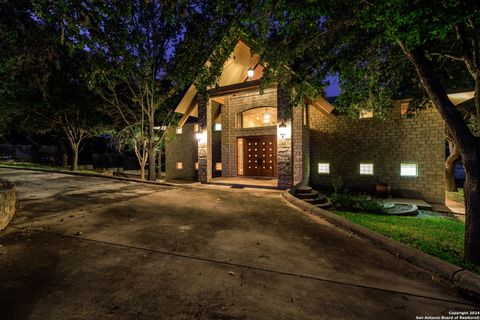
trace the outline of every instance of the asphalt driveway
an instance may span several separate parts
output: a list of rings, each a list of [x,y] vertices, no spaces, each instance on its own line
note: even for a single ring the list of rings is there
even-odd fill
[[[340,230],[319,219],[313,219],[284,201],[279,192],[261,190],[206,186],[192,188],[147,185],[106,179],[27,171],[0,169],[0,177],[16,182],[19,202],[18,213],[11,225],[0,234],[0,318],[5,319],[413,319],[417,316],[448,314],[451,310],[474,310],[479,308],[458,294],[451,284],[376,247],[367,241]]]

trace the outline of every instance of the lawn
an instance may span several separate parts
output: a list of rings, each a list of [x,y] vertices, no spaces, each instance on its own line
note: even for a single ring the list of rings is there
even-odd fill
[[[52,170],[67,171],[71,171],[68,169],[66,169],[60,166],[54,166],[45,164],[41,164],[29,162],[0,162],[1,167],[2,166],[20,168],[26,168],[39,169]],[[76,172],[93,174],[97,174],[100,173],[92,170],[91,170],[79,170]]]
[[[468,269],[476,273],[480,273],[480,266],[473,265],[466,262],[462,259],[463,254],[464,236],[464,222],[444,217],[433,217],[429,216],[413,217],[387,216],[381,215],[336,211],[337,214],[355,223],[366,227],[376,232],[413,247],[421,250],[428,254],[435,256],[451,263]]]

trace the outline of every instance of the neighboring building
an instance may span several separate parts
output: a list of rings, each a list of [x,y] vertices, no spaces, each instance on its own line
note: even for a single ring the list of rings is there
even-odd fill
[[[198,180],[203,183],[230,181],[235,177],[244,183],[252,176],[252,184],[267,179],[272,186],[284,189],[300,184],[308,184],[326,189],[331,187],[334,179],[340,177],[346,186],[355,190],[371,191],[378,182],[390,184],[394,195],[424,199],[431,202],[444,203],[445,126],[439,114],[433,108],[418,111],[414,118],[404,117],[408,104],[401,100],[385,121],[377,121],[372,114],[365,114],[357,119],[332,113],[334,107],[325,99],[321,98],[309,105],[294,107],[290,119],[283,119],[277,109],[283,102],[281,89],[277,85],[271,86],[259,92],[259,79],[264,72],[258,55],[252,55],[248,46],[240,40],[231,56],[225,63],[219,83],[219,88],[212,90],[208,101],[202,101],[193,85],[189,87],[176,108],[176,112],[183,114],[175,138],[168,143],[166,149],[166,179]],[[458,93],[451,97],[456,104],[468,99],[471,93]],[[247,76],[248,69],[253,69],[253,75]]]

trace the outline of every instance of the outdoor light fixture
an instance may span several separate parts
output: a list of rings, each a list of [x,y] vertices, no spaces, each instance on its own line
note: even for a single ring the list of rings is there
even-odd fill
[[[270,112],[269,113],[267,107],[265,110],[265,113],[263,113],[263,123],[266,124],[270,124],[272,115]]]
[[[198,142],[200,143],[202,141],[203,137],[203,130],[201,126],[199,125],[198,124],[198,129],[196,133],[195,134]]]
[[[252,79],[254,75],[254,69],[250,67],[247,71],[247,77],[250,79]]]
[[[281,138],[284,139],[287,133],[287,126],[284,121],[283,119],[282,121],[278,127],[278,132]]]

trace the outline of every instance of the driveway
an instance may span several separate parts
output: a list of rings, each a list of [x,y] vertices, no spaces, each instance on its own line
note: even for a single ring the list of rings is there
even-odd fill
[[[12,223],[0,236],[0,317],[4,319],[389,319],[413,319],[417,316],[448,314],[450,310],[470,310],[479,308],[458,294],[451,284],[376,247],[367,241],[340,230],[319,219],[313,218],[288,204],[277,191],[232,188],[215,186],[183,187],[156,186],[105,179],[27,171],[0,169],[0,176],[16,183],[19,202],[19,211]]]

